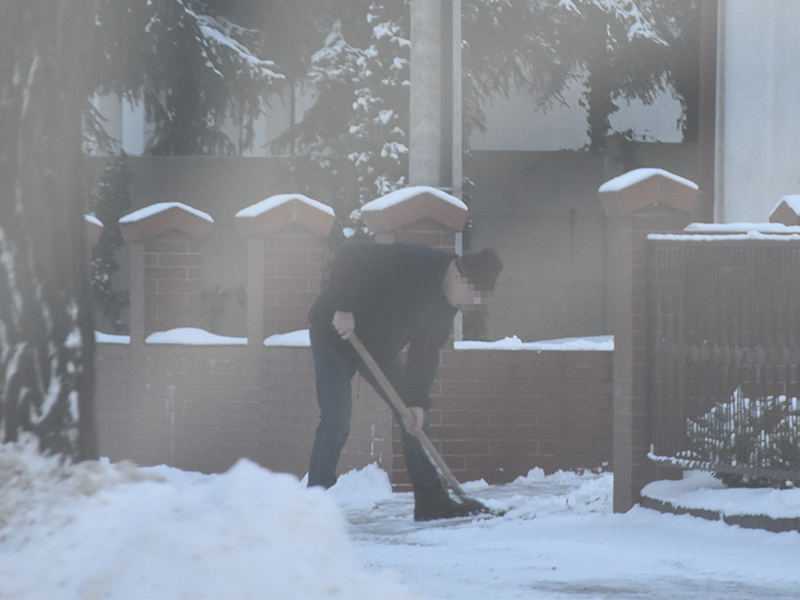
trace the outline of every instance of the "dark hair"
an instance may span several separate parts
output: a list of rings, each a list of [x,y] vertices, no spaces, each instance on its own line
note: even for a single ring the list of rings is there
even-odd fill
[[[503,264],[494,248],[489,247],[477,253],[470,253],[456,258],[456,265],[463,276],[467,277],[472,285],[479,291],[493,291],[499,274],[503,268]]]

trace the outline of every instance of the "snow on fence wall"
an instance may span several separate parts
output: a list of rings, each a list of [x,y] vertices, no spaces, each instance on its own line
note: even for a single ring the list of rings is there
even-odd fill
[[[306,312],[319,290],[327,254],[324,241],[335,217],[329,207],[299,195],[273,197],[236,214],[241,233],[247,240],[247,338],[222,338],[192,328],[200,326],[197,259],[213,219],[182,204],[157,205],[124,218],[120,225],[131,248],[130,299],[130,338],[100,336],[97,352],[97,413],[101,453],[113,460],[129,459],[144,465],[164,463],[191,470],[219,473],[246,456],[273,470],[305,475],[318,416],[310,348],[295,336],[274,336],[307,328]],[[537,466],[551,472],[559,469],[596,468],[609,463],[612,455],[612,354],[610,350],[455,349],[451,344],[445,350],[434,391],[431,436],[456,476],[464,481],[482,478],[491,483],[510,481]],[[419,241],[453,251],[456,233],[466,223],[466,206],[434,189],[421,187],[408,190],[390,202],[384,199],[367,209],[380,242]],[[399,489],[407,488],[397,425],[392,424],[391,413],[370,387],[356,376],[352,430],[340,464],[341,472],[377,461]]]

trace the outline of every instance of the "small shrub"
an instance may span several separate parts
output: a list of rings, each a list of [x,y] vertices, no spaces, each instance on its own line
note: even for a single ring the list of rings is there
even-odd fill
[[[694,460],[715,465],[772,469],[800,473],[800,400],[783,396],[770,396],[754,399],[743,397],[737,389],[729,402],[718,403],[707,413],[700,418],[687,420],[687,431],[692,447],[690,454]],[[718,472],[714,475],[730,487],[790,487],[800,482],[800,474],[796,480],[732,473]]]

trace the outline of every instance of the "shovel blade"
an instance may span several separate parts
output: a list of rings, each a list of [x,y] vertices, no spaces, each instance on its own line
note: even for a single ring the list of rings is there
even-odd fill
[[[461,500],[462,504],[467,508],[472,515],[485,514],[490,514],[494,516],[503,516],[505,512],[494,511],[481,502],[473,498],[463,497]]]

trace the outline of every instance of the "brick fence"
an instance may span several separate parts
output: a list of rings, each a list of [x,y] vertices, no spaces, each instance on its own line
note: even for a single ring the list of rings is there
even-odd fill
[[[247,241],[247,330],[247,338],[211,338],[210,343],[156,342],[151,332],[199,326],[196,260],[213,220],[208,215],[176,203],[155,205],[122,219],[123,235],[131,246],[130,299],[130,338],[102,337],[97,350],[97,415],[101,453],[115,461],[126,458],[145,465],[163,463],[201,472],[221,472],[245,456],[273,470],[305,475],[318,414],[310,349],[291,338],[273,336],[305,329],[307,309],[320,289],[323,267],[329,256],[323,241],[333,224],[331,208],[297,194],[272,197],[236,214],[240,231]],[[614,415],[629,387],[617,361],[617,351],[454,349],[452,343],[443,351],[438,376],[432,392],[431,436],[456,476],[464,481],[482,478],[491,483],[508,482],[538,466],[550,473],[559,469],[598,468],[614,460],[630,464],[630,444],[616,448],[621,427],[631,425]],[[456,234],[466,224],[467,208],[452,196],[422,186],[396,192],[363,207],[365,223],[375,232],[378,242],[421,241],[453,252]],[[397,424],[393,425],[390,411],[364,381],[355,376],[352,431],[340,463],[340,472],[375,462],[389,473],[396,489],[407,489]],[[622,254],[629,252],[632,227],[629,217],[614,217]],[[620,318],[614,332],[629,340],[633,325]],[[623,292],[633,279],[626,262],[618,270]]]
[[[318,415],[315,399],[312,359],[309,348],[263,347],[255,353],[245,345],[196,345],[146,344],[142,353],[129,344],[103,343],[97,347],[97,416],[101,454],[114,460],[129,459],[141,465],[167,464],[184,469],[205,472],[224,472],[241,457],[247,457],[275,471],[289,472],[301,477],[305,474]],[[391,470],[391,417],[380,401],[362,387],[362,393],[355,399],[352,433],[342,460],[344,470],[376,462],[387,471]]]
[[[470,349],[444,351],[433,394],[431,435],[449,466],[460,480],[484,479],[491,484],[507,482],[537,466],[548,472],[564,469],[597,468],[609,463],[611,446],[612,352],[590,351],[480,350]],[[394,482],[405,481],[403,472],[395,471]]]

